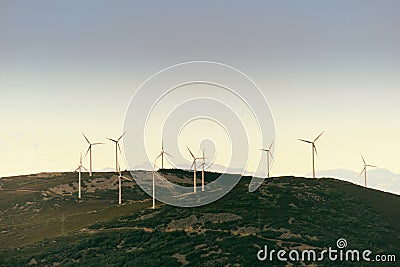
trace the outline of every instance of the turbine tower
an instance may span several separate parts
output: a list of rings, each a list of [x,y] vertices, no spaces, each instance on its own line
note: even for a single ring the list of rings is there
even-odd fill
[[[85,155],[85,158],[89,152],[90,160],[90,176],[92,176],[92,146],[102,144],[104,143],[91,143],[86,136],[82,133],[82,134],[89,145],[88,149]]]
[[[363,156],[361,155],[363,161],[364,167],[360,174],[361,176],[363,172],[364,174],[364,182],[366,188],[367,186],[367,167],[371,167],[376,168],[376,166],[366,164],[366,162]]]
[[[81,199],[81,170],[82,168],[87,171],[89,171],[83,166],[82,161],[82,154],[81,152],[80,158],[80,162],[76,170],[75,171],[75,172],[79,170],[79,174],[78,187],[78,198]]]
[[[152,196],[153,194],[152,203],[152,209],[155,209],[155,162],[153,166],[152,177]]]
[[[152,201],[152,209],[155,209],[155,181],[156,165],[157,159],[162,156],[162,153],[156,157],[154,163],[152,173],[152,198],[153,196]]]
[[[161,169],[164,169],[164,154],[168,155],[168,156],[172,157],[172,155],[171,155],[164,150],[163,140],[162,142],[162,149],[160,153],[162,164],[161,165]]]
[[[119,189],[119,202],[118,202],[120,206],[122,203],[122,179],[129,180],[127,181],[132,181],[132,182],[134,181],[130,178],[128,178],[124,176],[123,177],[120,170],[118,167],[119,177],[118,175]]]
[[[302,139],[297,139],[300,141],[308,143],[312,145],[312,164],[313,178],[315,178],[315,157],[314,152],[317,156],[318,155],[317,150],[315,144],[315,143],[321,136],[324,132],[320,133],[314,140],[315,141],[310,141]]]
[[[114,140],[115,139],[107,138],[107,139],[115,143],[115,148],[116,164],[116,171],[118,174],[119,170],[118,153],[118,149],[121,154],[121,150],[120,147],[119,142],[121,139],[125,134],[124,132],[118,139]]]
[[[204,192],[205,175],[205,162],[206,156],[205,158],[204,148],[202,152],[202,157],[203,163],[201,164],[202,168],[202,191]]]
[[[197,183],[196,178],[196,160],[201,159],[203,158],[198,158],[194,156],[194,155],[188,147],[187,148],[188,150],[193,159],[193,161],[192,165],[190,169],[192,169],[194,167],[194,193],[198,192],[197,191],[197,186],[196,188]]]
[[[273,144],[273,141],[268,148],[269,149],[258,149],[264,152],[266,152],[267,158],[267,178],[270,178],[270,155],[273,161],[273,156],[271,152],[271,148]]]

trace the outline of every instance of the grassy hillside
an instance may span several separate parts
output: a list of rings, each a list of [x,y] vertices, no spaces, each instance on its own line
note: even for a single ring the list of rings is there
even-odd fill
[[[335,248],[337,238],[345,238],[352,249],[369,249],[376,253],[396,255],[399,261],[400,233],[400,196],[360,187],[356,185],[332,179],[313,179],[285,177],[268,179],[254,194],[247,191],[250,178],[244,177],[230,193],[215,203],[197,208],[181,208],[159,205],[156,210],[150,209],[151,201],[133,182],[124,183],[123,193],[124,205],[118,206],[116,176],[111,173],[98,173],[93,177],[84,176],[83,200],[78,201],[76,194],[76,174],[62,173],[0,179],[0,233],[0,266],[37,265],[90,266],[94,265],[105,266],[254,266],[264,264],[257,261],[256,252],[265,245],[272,249],[314,249],[318,251],[330,246]],[[163,175],[182,184],[190,184],[191,174],[178,170],[164,170]],[[338,266],[338,264],[325,261],[317,264],[321,266]],[[217,174],[207,173],[207,181],[214,180]],[[275,261],[272,265],[283,266],[287,264]],[[133,175],[150,175],[142,171]],[[342,266],[353,264],[341,262]]]

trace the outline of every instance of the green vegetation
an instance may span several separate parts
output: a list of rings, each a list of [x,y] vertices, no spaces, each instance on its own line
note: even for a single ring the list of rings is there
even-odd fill
[[[118,192],[113,182],[117,177],[111,173],[98,173],[93,177],[84,176],[83,200],[78,201],[76,195],[76,174],[62,173],[57,176],[39,177],[34,176],[0,179],[1,190],[0,195],[0,266],[34,265],[49,266],[60,264],[64,266],[181,266],[261,266],[256,257],[257,251],[265,245],[272,249],[322,249],[330,246],[335,248],[337,239],[346,238],[350,249],[369,249],[376,253],[397,254],[400,246],[400,196],[363,188],[346,182],[331,179],[313,179],[286,177],[268,179],[255,193],[247,192],[250,178],[244,177],[230,193],[215,203],[197,208],[180,208],[158,204],[157,210],[150,209],[151,199],[133,183],[124,183],[123,194],[125,205],[117,206]],[[162,170],[162,174],[185,185],[191,181],[191,173],[179,170]],[[206,181],[214,180],[218,174],[207,172]],[[338,266],[339,263],[324,261],[319,266]],[[359,266],[359,264],[340,262],[340,266]],[[274,261],[273,265],[282,266],[287,264]],[[65,191],[59,190],[61,180]],[[15,191],[22,188],[33,191]],[[144,175],[139,172],[133,175]]]

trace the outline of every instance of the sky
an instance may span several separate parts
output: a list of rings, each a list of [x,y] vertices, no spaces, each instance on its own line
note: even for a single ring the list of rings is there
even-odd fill
[[[94,170],[114,166],[113,144],[104,137],[116,138],[122,133],[125,115],[131,98],[140,85],[153,74],[169,66],[188,61],[199,60],[219,62],[233,67],[248,75],[257,84],[269,103],[276,126],[276,148],[271,175],[303,175],[311,170],[311,148],[297,138],[312,139],[321,132],[326,131],[317,144],[318,154],[316,165],[319,170],[343,168],[359,172],[362,168],[361,152],[369,163],[400,173],[399,157],[400,115],[400,74],[400,22],[398,1],[234,1],[76,1],[0,1],[0,176],[50,171],[73,170],[79,162],[79,154],[87,149],[82,131],[94,142],[106,142],[94,149]],[[188,153],[181,155],[189,160]]]

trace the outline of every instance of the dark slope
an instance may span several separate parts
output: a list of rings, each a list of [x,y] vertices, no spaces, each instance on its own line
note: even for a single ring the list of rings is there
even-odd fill
[[[249,178],[244,177],[234,190],[217,202],[198,208],[179,208],[163,205],[154,210],[137,206],[138,202],[134,202],[119,209],[120,216],[96,218],[97,222],[66,232],[61,236],[15,249],[4,249],[0,254],[0,265],[12,266],[29,264],[73,266],[77,265],[88,266],[178,266],[182,264],[189,266],[259,266],[255,253],[266,244],[271,249],[313,249],[320,250],[330,246],[336,249],[336,239],[345,238],[348,243],[348,248],[361,250],[370,249],[373,253],[394,254],[399,253],[400,241],[398,215],[400,204],[400,196],[360,187],[356,185],[332,179],[312,179],[285,177],[269,179],[254,193],[247,193]],[[321,266],[362,266],[366,264],[324,261],[317,264]],[[139,191],[135,190],[126,191],[126,199],[138,199]],[[107,205],[118,211],[115,204],[109,199]],[[284,266],[287,264],[275,261],[272,265]],[[82,220],[87,215],[82,213]],[[148,198],[141,195],[142,200]],[[294,263],[295,267],[301,263]],[[106,176],[112,174],[100,174]]]

